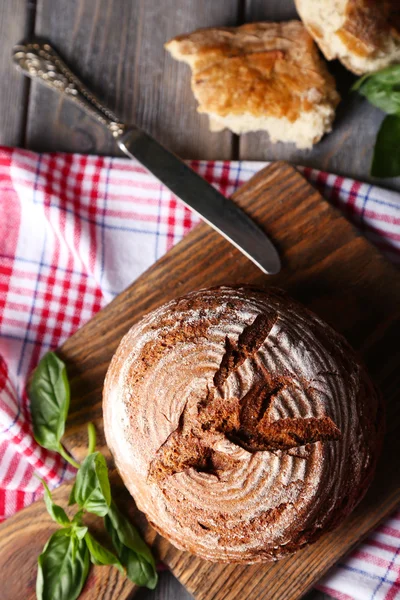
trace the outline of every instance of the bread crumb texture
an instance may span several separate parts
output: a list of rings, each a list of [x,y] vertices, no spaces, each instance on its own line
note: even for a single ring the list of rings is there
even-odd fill
[[[237,134],[260,130],[268,131],[272,141],[294,142],[299,148],[308,148],[320,140],[324,133],[330,131],[339,99],[334,80],[328,71],[310,35],[299,20],[280,23],[271,22],[248,24],[235,28],[210,28],[198,30],[190,34],[178,36],[167,43],[166,48],[175,59],[186,62],[192,69],[192,89],[199,104],[198,111],[209,115],[211,130],[230,129]]]
[[[391,64],[400,63],[400,0],[295,0],[296,6],[300,16],[311,34],[328,60],[339,58],[347,68],[357,74],[363,74],[381,69]]]
[[[372,478],[381,443],[383,423],[381,399],[353,351],[342,337],[314,315],[279,290],[259,291],[252,288],[220,287],[193,293],[162,306],[134,326],[123,339],[110,365],[105,382],[103,410],[106,438],[124,482],[153,527],[178,547],[213,561],[250,563],[281,558],[314,541],[345,518],[363,496]]]

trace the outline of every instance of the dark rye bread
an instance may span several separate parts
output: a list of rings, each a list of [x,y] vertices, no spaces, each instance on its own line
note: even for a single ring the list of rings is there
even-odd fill
[[[241,287],[221,287],[193,293],[168,303],[148,315],[132,328],[123,339],[110,365],[105,382],[103,407],[106,438],[125,483],[153,527],[177,546],[213,561],[246,563],[279,559],[316,540],[321,534],[343,520],[362,498],[372,478],[382,439],[383,424],[381,400],[363,367],[345,340],[312,313],[279,290],[262,291]]]

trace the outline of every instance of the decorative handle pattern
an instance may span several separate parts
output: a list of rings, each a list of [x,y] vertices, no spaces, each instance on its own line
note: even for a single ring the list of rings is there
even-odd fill
[[[126,126],[118,119],[114,113],[103,105],[99,100],[74,74],[49,44],[38,42],[27,42],[16,46],[13,51],[13,60],[18,69],[33,79],[37,79],[49,87],[67,97],[84,109],[87,113],[109,129],[115,138],[121,135],[126,130]]]

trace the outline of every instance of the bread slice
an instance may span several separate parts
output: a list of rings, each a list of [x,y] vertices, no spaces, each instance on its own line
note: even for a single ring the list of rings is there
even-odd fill
[[[198,30],[190,34],[178,36],[167,43],[166,48],[175,59],[186,62],[192,68],[192,89],[199,104],[198,111],[209,115],[211,130],[228,128],[238,134],[259,130],[268,130],[272,141],[294,142],[299,148],[309,148],[331,129],[336,107],[340,99],[333,79],[319,55],[317,48],[301,22],[291,21],[283,23],[270,22],[249,24],[234,28],[211,28]]]
[[[400,0],[295,0],[297,9],[302,20],[328,60],[338,58],[348,69],[357,74],[362,74],[381,69],[391,64],[400,62]]]

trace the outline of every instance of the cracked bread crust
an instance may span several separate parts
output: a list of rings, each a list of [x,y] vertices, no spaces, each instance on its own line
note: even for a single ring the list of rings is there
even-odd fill
[[[337,58],[350,70],[359,75],[381,69],[391,64],[400,62],[400,6],[398,0],[295,0],[297,10],[308,30],[328,60]]]
[[[312,39],[300,21],[291,21],[283,23],[268,22],[248,24],[238,27],[213,28],[201,29],[185,35],[178,36],[164,45],[174,58],[189,64],[192,70],[192,90],[199,104],[198,111],[210,115],[210,129],[217,131],[227,127],[237,134],[264,129],[268,131],[272,141],[283,141],[294,142],[299,147],[310,147],[331,129],[336,107],[340,99],[335,87],[335,81],[328,71]]]
[[[195,292],[172,301],[149,314],[131,329],[122,340],[109,368],[104,387],[103,407],[106,438],[124,482],[153,527],[178,547],[213,561],[248,563],[279,559],[316,540],[321,534],[343,520],[363,496],[372,478],[382,439],[383,422],[381,400],[363,367],[345,340],[309,311],[279,290],[261,291],[244,287],[221,287]]]

